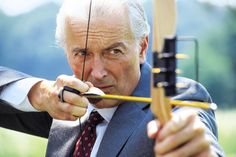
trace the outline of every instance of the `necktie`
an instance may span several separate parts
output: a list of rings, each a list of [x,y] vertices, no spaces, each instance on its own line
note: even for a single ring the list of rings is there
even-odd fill
[[[91,113],[89,118],[86,122],[83,130],[81,135],[79,136],[75,146],[75,151],[74,149],[73,157],[89,157],[91,153],[92,149],[96,139],[96,126],[104,120],[100,114],[96,111]]]

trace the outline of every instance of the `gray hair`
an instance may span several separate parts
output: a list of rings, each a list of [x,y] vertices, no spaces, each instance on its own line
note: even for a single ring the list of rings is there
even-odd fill
[[[103,17],[110,14],[115,13],[119,13],[119,7],[116,6],[122,6],[122,7],[126,6],[130,23],[131,30],[136,40],[140,40],[147,36],[149,33],[150,29],[144,9],[140,0],[93,0],[92,11],[92,17],[94,16],[98,16]],[[59,11],[58,15],[57,16],[57,24],[56,31],[55,35],[57,43],[62,47],[64,48],[66,45],[66,33],[65,35],[66,19],[69,18],[74,18],[78,17],[81,19],[88,20],[89,9],[89,5],[90,1],[88,0],[65,0]]]

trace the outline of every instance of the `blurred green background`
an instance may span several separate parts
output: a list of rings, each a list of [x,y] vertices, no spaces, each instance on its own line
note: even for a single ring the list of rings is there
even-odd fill
[[[196,0],[177,0],[178,14],[177,34],[180,36],[193,36],[198,39],[200,46],[200,81],[209,91],[215,103],[217,103],[219,108],[216,115],[219,128],[219,136],[220,142],[228,156],[236,156],[236,135],[233,134],[236,132],[236,125],[232,123],[236,116],[236,110],[235,106],[236,98],[236,40],[236,3],[232,0],[226,1],[232,5],[221,6],[208,3],[203,3]],[[44,0],[24,1],[10,0],[8,1],[0,0],[0,65],[16,69],[32,75],[54,80],[59,74],[72,74],[72,73],[66,61],[63,50],[56,45],[54,37],[56,24],[55,20],[61,0]],[[45,156],[47,140],[40,138],[11,131],[0,128],[0,157],[18,157]],[[178,62],[179,67],[184,72],[180,75],[194,79],[194,51],[193,43],[189,42],[179,42],[177,51],[187,53],[190,57],[190,59]],[[147,11],[148,17],[151,24],[151,4],[150,0],[146,0],[144,4]],[[146,59],[151,60],[150,50]],[[220,1],[212,1],[212,3],[220,3]],[[223,4],[226,0],[221,2]]]

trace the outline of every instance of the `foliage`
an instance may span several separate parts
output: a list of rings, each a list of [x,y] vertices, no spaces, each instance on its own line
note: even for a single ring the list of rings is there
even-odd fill
[[[200,4],[196,2],[190,1],[179,1],[183,3],[178,3],[179,7],[179,14],[178,35],[192,35],[198,38],[200,49],[200,65],[199,69],[200,73],[200,81],[209,91],[213,99],[218,105],[221,108],[233,107],[233,104],[235,104],[236,96],[236,82],[235,84],[236,76],[235,65],[236,63],[234,59],[236,56],[235,50],[236,34],[236,17],[236,10],[224,7],[217,7],[204,4]],[[184,72],[184,76],[194,78],[194,59],[190,59],[187,61],[181,61],[180,66]],[[180,46],[180,52],[189,52],[190,57],[193,57],[193,48],[191,44],[186,44]]]

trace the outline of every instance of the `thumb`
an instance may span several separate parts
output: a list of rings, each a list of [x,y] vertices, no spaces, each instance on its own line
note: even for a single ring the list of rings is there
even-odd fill
[[[153,120],[149,122],[147,126],[147,133],[148,137],[154,139],[152,138],[156,138],[157,135],[160,127],[160,125],[159,121],[155,120]]]

